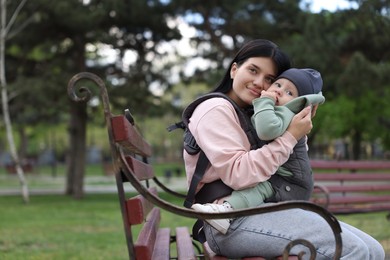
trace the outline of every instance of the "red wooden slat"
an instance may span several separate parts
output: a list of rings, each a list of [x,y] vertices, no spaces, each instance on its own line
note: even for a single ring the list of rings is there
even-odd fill
[[[363,192],[382,191],[390,191],[390,184],[382,185],[373,185],[369,184],[365,185],[351,185],[348,184],[344,185],[337,185],[339,186],[333,185],[326,185],[327,190],[330,192]],[[322,193],[322,191],[316,188],[312,191],[315,193]]]
[[[373,169],[377,170],[382,169],[390,169],[390,162],[388,161],[337,161],[317,160],[311,160],[311,167],[314,169],[357,169],[361,170],[366,169],[373,170]]]
[[[375,196],[368,196],[370,195],[364,196],[345,196],[347,197],[341,196],[337,196],[337,197],[330,195],[332,196],[328,199],[330,200],[330,205],[337,204],[361,204],[368,203],[372,204],[384,202],[389,202],[389,207],[390,205],[390,195],[385,195],[379,196],[381,195]],[[313,198],[317,204],[324,204],[326,200],[324,199],[326,198]]]
[[[168,228],[160,228],[157,234],[156,243],[154,247],[152,258],[152,260],[170,259],[170,229]]]
[[[333,181],[337,180],[338,181],[344,180],[351,181],[349,180],[358,181],[378,181],[389,180],[390,182],[390,172],[386,174],[382,174],[376,173],[370,174],[350,173],[314,173],[313,176],[315,181]]]
[[[114,139],[115,142],[119,143],[127,149],[133,152],[142,156],[147,157],[151,156],[151,147],[143,138],[135,128],[123,115],[118,115],[120,116],[115,116],[111,117],[112,130]]]
[[[129,219],[129,224],[132,225],[141,224],[145,220],[147,215],[151,210],[153,208],[153,204],[140,195],[138,195],[126,201],[126,208]],[[149,189],[150,192],[156,195],[158,190],[154,187]]]
[[[137,179],[141,181],[142,180],[152,179],[155,176],[154,173],[152,165],[148,164],[138,160],[135,158],[130,156],[126,156],[126,161],[131,169],[132,169],[134,174],[137,178]]]
[[[330,206],[328,210],[329,210],[335,214],[343,214],[360,213],[377,212],[390,211],[390,204],[378,204],[380,205],[361,206],[362,205],[358,206],[345,205],[347,206],[339,205],[334,205]]]
[[[197,259],[190,235],[189,231],[187,227],[177,227],[176,230],[176,238],[177,252],[178,260],[195,260]]]
[[[367,195],[369,196],[355,197],[356,196],[343,197],[330,197],[330,203],[333,204],[353,203],[373,203],[386,202],[390,202],[390,195],[375,196],[371,196]]]
[[[134,245],[136,257],[136,259],[148,260],[152,259],[153,251],[157,235],[158,228],[160,221],[161,216],[160,215],[160,210],[154,207],[143,227],[140,232],[137,240]]]

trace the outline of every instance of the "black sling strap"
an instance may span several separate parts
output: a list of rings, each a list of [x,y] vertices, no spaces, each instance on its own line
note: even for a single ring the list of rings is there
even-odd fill
[[[208,165],[209,165],[209,161],[204,152],[201,149],[199,156],[193,176],[191,180],[190,186],[185,200],[184,202],[184,206],[190,209],[192,205],[195,200],[195,195],[196,189],[204,174]]]
[[[239,107],[238,107],[236,103],[223,93],[209,93],[199,98],[192,103],[184,110],[183,115],[183,123],[174,125],[173,128],[177,128],[179,126],[187,126],[189,122],[189,119],[197,106],[202,102],[207,99],[217,97],[223,98],[229,101],[233,106],[239,118],[240,123],[241,127],[246,134],[251,145],[251,149],[255,149],[261,146],[260,141],[257,136],[256,132],[253,126],[247,113],[243,112],[245,111]],[[209,160],[205,154],[201,149],[200,153],[196,166],[184,204],[185,207],[190,208],[196,199],[196,194],[195,196],[196,189],[204,174],[209,164]],[[220,181],[219,182],[217,191],[212,188],[208,189],[206,184],[202,192],[201,196],[204,198],[208,196],[212,189],[213,194],[210,194],[210,198],[217,196],[218,197],[216,193],[220,192],[222,194],[219,197],[228,195],[227,192],[231,193],[231,189]],[[200,149],[196,144],[195,147]],[[191,154],[189,150],[185,149]]]

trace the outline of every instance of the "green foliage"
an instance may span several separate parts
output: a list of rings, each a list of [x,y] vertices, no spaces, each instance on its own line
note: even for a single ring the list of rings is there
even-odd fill
[[[347,96],[340,95],[334,100],[328,100],[322,105],[319,108],[316,115],[314,125],[315,128],[320,128],[320,133],[324,132],[327,136],[331,136],[335,138],[343,137],[348,133],[350,122],[347,120],[352,120],[354,115],[353,109],[354,105],[352,101]]]
[[[200,93],[212,89],[220,79],[227,63],[246,40],[257,38],[270,38],[289,54],[295,67],[312,67],[321,71],[324,81],[324,94],[328,100],[321,106],[315,119],[315,127],[318,134],[327,140],[338,137],[351,138],[355,131],[359,130],[363,141],[373,142],[379,140],[385,147],[390,148],[389,125],[389,113],[390,52],[388,45],[390,34],[389,8],[385,1],[370,0],[357,2],[360,8],[341,10],[332,13],[327,11],[315,14],[300,8],[299,0],[277,1],[268,0],[257,3],[247,0],[231,2],[207,2],[174,0],[170,1],[103,1],[93,0],[84,3],[78,0],[60,1],[39,0],[27,2],[10,32],[15,32],[19,25],[27,25],[18,33],[13,34],[6,42],[6,69],[10,101],[11,118],[17,129],[28,128],[28,136],[33,139],[39,130],[43,134],[69,118],[69,103],[65,90],[67,82],[73,74],[85,70],[96,73],[106,80],[114,113],[120,113],[131,105],[132,112],[140,117],[164,118],[163,123],[155,122],[152,126],[163,130],[170,119],[176,120],[180,115],[181,109]],[[165,47],[182,39],[180,17],[196,29],[195,35],[189,41],[196,51],[194,56],[210,61],[210,67],[201,67],[189,78],[183,74],[188,57],[179,57],[179,50],[168,51]],[[88,107],[91,123],[98,126],[102,124],[99,107]],[[114,48],[118,60],[107,62],[100,51],[102,46]],[[133,53],[135,62],[126,67],[121,66],[126,53]],[[180,76],[181,82],[174,87],[171,80],[174,72]],[[8,1],[9,14],[15,9],[19,1]],[[153,132],[153,138],[158,139],[149,126],[146,130]],[[157,94],[152,88],[159,90],[162,94]]]

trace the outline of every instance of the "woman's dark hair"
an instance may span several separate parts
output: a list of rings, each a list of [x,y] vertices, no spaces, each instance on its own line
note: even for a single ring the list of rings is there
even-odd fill
[[[231,90],[233,81],[230,76],[230,69],[234,62],[239,65],[243,64],[247,59],[254,57],[268,57],[272,59],[275,63],[277,70],[278,75],[291,67],[290,59],[285,53],[281,51],[277,45],[271,41],[263,39],[257,39],[248,42],[239,50],[234,58],[230,64],[222,80],[212,92],[218,92],[227,93]]]

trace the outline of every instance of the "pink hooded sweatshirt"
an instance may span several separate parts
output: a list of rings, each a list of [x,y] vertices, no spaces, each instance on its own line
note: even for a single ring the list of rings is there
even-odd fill
[[[211,98],[198,105],[190,119],[189,128],[195,139],[200,147],[205,153],[209,160],[211,165],[207,170],[202,180],[197,187],[198,191],[204,184],[220,179],[227,185],[236,190],[242,189],[255,186],[257,183],[266,181],[275,173],[279,166],[283,164],[287,161],[297,142],[295,138],[287,131],[281,136],[259,149],[254,150],[250,150],[250,144],[246,135],[240,125],[239,119],[231,103],[223,98]],[[192,178],[199,155],[189,155],[184,149],[184,158],[188,184],[189,184]]]

